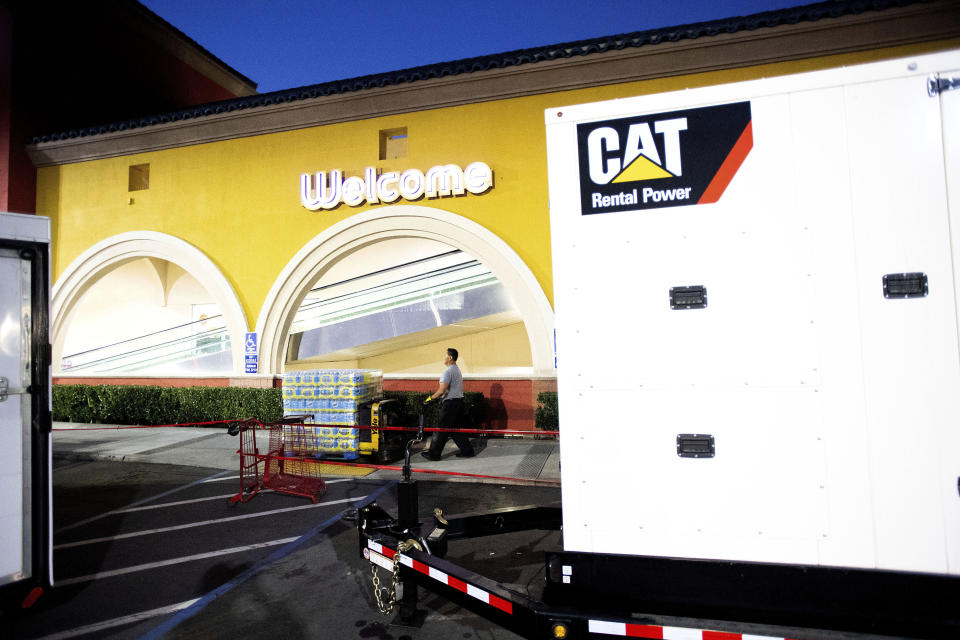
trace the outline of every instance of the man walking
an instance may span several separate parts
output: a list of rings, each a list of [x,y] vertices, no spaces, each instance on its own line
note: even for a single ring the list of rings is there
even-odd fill
[[[443,397],[440,416],[440,426],[446,431],[440,432],[434,432],[429,450],[422,453],[425,458],[433,461],[440,460],[443,449],[450,436],[460,450],[456,457],[473,457],[475,452],[468,438],[462,434],[446,430],[458,429],[463,406],[463,394],[462,375],[456,363],[458,356],[458,351],[453,348],[448,348],[445,354],[444,363],[447,367],[439,379],[439,385],[436,391],[427,398],[427,403]]]

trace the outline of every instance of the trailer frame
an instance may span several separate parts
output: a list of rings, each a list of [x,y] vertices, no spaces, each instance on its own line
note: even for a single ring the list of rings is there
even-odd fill
[[[560,507],[522,506],[447,518],[437,507],[431,521],[420,521],[417,481],[406,478],[397,485],[398,515],[396,519],[374,500],[358,508],[359,552],[371,565],[392,571],[399,564],[398,612],[392,624],[419,627],[425,614],[418,607],[418,587],[434,592],[488,620],[527,638],[609,638],[616,635],[646,638],[686,637],[699,631],[704,639],[725,640],[749,638],[826,640],[860,634],[877,637],[953,638],[960,634],[960,578],[935,574],[840,568],[569,552],[546,552],[544,566],[545,586],[542,600],[515,591],[493,579],[446,560],[448,542],[528,530],[561,530],[562,516]]]

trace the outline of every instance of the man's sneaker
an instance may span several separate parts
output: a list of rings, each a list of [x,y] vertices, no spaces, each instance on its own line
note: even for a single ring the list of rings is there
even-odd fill
[[[441,458],[441,456],[435,456],[428,451],[424,451],[420,453],[422,454],[421,455],[428,460],[433,461],[439,461]]]
[[[470,458],[475,456],[476,454],[475,452],[467,453],[459,452],[455,454],[455,457],[462,458]]]

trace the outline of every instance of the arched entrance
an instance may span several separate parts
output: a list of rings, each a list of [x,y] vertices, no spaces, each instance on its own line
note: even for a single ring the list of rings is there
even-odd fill
[[[534,376],[555,376],[552,341],[553,329],[553,311],[541,287],[528,267],[506,243],[483,227],[463,217],[435,208],[407,205],[399,205],[375,209],[353,216],[334,225],[308,242],[285,267],[269,292],[257,321],[257,331],[260,336],[260,353],[261,373],[281,373],[284,361],[286,341],[293,319],[311,284],[316,281],[334,264],[360,249],[384,240],[396,238],[423,238],[438,241],[468,253],[487,266],[502,284],[513,300],[523,320],[530,343]]]
[[[244,369],[243,350],[238,346],[243,344],[247,323],[242,308],[233,288],[213,262],[197,248],[174,236],[152,231],[133,231],[110,237],[92,246],[72,262],[54,284],[51,306],[52,319],[51,334],[55,367],[60,365],[66,333],[71,316],[84,294],[102,277],[121,266],[143,257],[159,264],[166,262],[172,263],[194,276],[207,290],[219,308],[233,344],[232,355],[232,375],[241,375]],[[162,277],[162,267],[158,267],[158,276]]]

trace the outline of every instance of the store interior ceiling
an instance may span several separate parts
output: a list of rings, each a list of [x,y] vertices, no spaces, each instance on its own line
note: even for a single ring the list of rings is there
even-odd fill
[[[291,327],[288,363],[343,361],[380,356],[441,341],[450,341],[468,335],[521,323],[522,317],[496,277],[481,263],[468,254],[442,243],[420,238],[398,238],[378,242],[359,249],[329,268],[306,296]]]

